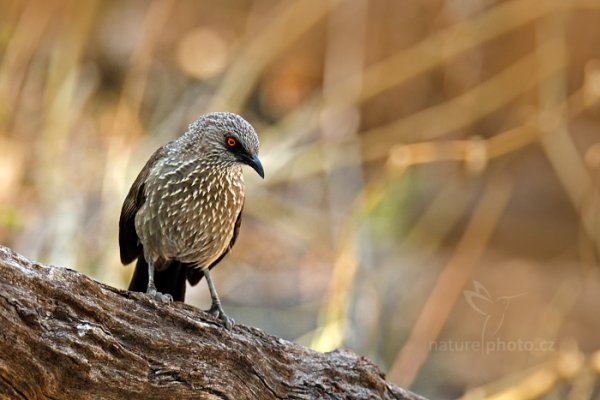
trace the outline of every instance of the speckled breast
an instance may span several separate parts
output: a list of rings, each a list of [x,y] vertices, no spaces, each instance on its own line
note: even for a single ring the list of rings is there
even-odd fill
[[[167,160],[152,171],[145,191],[148,195],[144,204],[136,216],[136,230],[146,252],[153,260],[164,259],[174,259],[184,262],[197,263],[200,268],[207,268],[226,251],[233,236],[235,222],[242,208],[244,199],[244,185],[241,167],[237,165],[222,167],[204,165],[198,161],[189,161],[185,163],[171,164]]]

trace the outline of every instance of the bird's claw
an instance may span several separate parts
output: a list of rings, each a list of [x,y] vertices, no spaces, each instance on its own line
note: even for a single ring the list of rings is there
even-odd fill
[[[160,301],[164,303],[169,303],[173,301],[173,296],[167,293],[163,294],[163,293],[157,291],[156,288],[148,288],[147,292],[146,293],[155,299]]]
[[[227,330],[231,330],[233,326],[235,323],[234,319],[226,315],[224,311],[220,305],[217,305],[213,304],[210,309],[206,310],[206,312],[210,314],[219,319]]]

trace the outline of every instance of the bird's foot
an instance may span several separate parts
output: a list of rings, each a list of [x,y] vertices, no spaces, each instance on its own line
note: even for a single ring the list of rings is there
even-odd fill
[[[214,316],[219,319],[227,330],[231,330],[233,326],[235,323],[234,319],[226,315],[224,311],[221,306],[221,305],[212,303],[213,304],[210,309],[206,310],[206,312]]]
[[[146,293],[155,299],[160,301],[164,303],[169,303],[173,301],[173,297],[169,294],[168,293],[164,294],[160,292],[157,291],[155,287],[149,287]]]

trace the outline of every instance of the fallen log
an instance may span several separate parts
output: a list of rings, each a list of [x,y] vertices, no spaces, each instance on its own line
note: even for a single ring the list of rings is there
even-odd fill
[[[302,346],[267,334],[258,329],[237,324],[230,332],[226,330],[209,314],[183,303],[162,304],[141,293],[127,292],[97,282],[74,270],[32,262],[8,248],[0,246],[0,396],[9,399],[301,399],[420,399],[423,398],[386,381],[381,371],[368,360],[351,352],[339,350],[327,353],[319,353]]]

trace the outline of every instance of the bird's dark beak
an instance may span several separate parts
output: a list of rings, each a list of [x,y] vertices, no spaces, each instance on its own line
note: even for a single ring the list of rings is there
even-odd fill
[[[264,172],[262,164],[260,160],[257,155],[251,155],[253,156],[246,157],[244,161],[245,163],[251,167],[257,172],[260,177],[264,179]]]

